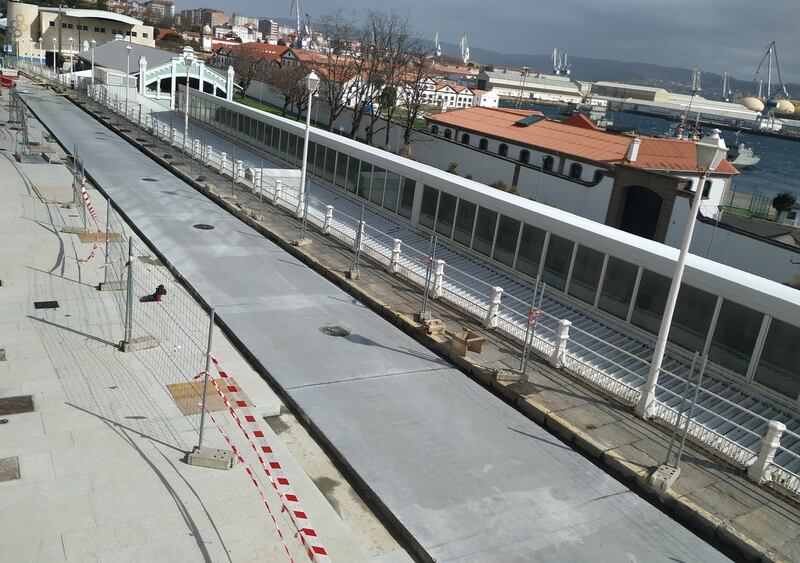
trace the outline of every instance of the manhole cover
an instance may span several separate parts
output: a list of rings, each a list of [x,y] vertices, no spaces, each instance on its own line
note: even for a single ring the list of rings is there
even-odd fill
[[[320,332],[329,336],[340,337],[344,337],[350,335],[350,330],[344,327],[336,325],[329,325],[320,327]]]
[[[34,303],[35,309],[51,309],[60,307],[58,301],[38,301]]]
[[[211,230],[215,228],[214,226],[208,224],[204,224],[201,223],[193,225],[194,228],[201,230]]]
[[[143,181],[152,182],[157,182],[158,180],[154,178],[151,178],[147,177],[142,179]]]
[[[6,397],[0,399],[0,415],[4,416],[8,415],[24,413],[33,411],[33,405],[32,396],[28,395],[24,396]]]
[[[19,479],[20,477],[18,457],[7,457],[5,458],[0,458],[0,482],[5,482]]]

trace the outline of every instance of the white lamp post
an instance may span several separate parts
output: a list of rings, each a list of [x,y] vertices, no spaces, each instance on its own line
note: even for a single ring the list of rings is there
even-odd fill
[[[95,84],[95,54],[96,40],[92,39],[90,43],[91,47],[91,74],[92,72],[91,80],[92,88]]]
[[[73,46],[73,42],[74,42],[72,37],[71,36],[68,40],[70,45],[70,84],[71,86],[74,79],[73,72],[74,74],[74,69]]]
[[[54,80],[58,80],[58,76],[56,68],[57,58],[57,54],[56,45],[57,41],[56,37],[53,37],[52,41],[53,45],[53,64]]]
[[[303,215],[301,237],[295,244],[298,246],[304,246],[309,244],[310,240],[306,238],[308,207],[308,194],[306,178],[307,170],[307,154],[309,141],[312,101],[318,87],[320,79],[313,70],[306,78],[306,86],[308,94],[307,112],[305,128],[303,152],[303,158],[301,170],[301,190],[303,201]]]
[[[194,49],[188,45],[183,48],[183,63],[186,68],[186,85],[184,125],[183,148],[183,152],[186,153],[186,147],[189,131],[189,107],[190,96],[189,92],[190,70],[194,60]]]
[[[126,66],[125,89],[125,113],[127,118],[128,112],[128,100],[129,94],[128,92],[129,88],[130,66],[130,55],[132,48],[130,44],[126,46]]]
[[[697,168],[700,173],[700,178],[695,193],[675,268],[654,351],[653,357],[643,393],[635,408],[636,415],[645,418],[654,417],[656,403],[655,392],[665,352],[674,313],[685,267],[686,258],[688,254],[699,208],[701,203],[704,184],[708,173],[714,171],[725,156],[728,150],[723,139],[719,137],[720,129],[714,129],[712,134],[695,143],[696,147]]]
[[[45,47],[44,49],[43,42],[43,38],[39,36],[39,42],[38,40],[39,46],[39,55],[40,59],[44,59]],[[44,65],[42,66],[46,66],[46,63],[41,63],[39,63]]]

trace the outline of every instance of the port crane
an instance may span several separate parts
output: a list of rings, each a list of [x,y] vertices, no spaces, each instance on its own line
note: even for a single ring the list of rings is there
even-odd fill
[[[294,47],[301,49],[304,47],[303,43],[306,42],[307,47],[311,48],[313,46],[313,35],[311,27],[310,20],[308,13],[303,11],[302,3],[301,0],[293,0],[290,9],[290,15],[296,15],[296,35]]]
[[[788,98],[788,93],[782,79],[778,58],[776,44],[773,40],[769,45],[757,68],[755,73],[757,78],[765,62],[767,63],[767,76],[766,95],[762,97],[762,93],[763,80],[759,82],[759,98],[764,97],[767,101],[771,101],[773,97],[772,87],[773,67],[773,58],[774,58],[780,89],[773,93],[775,97],[782,95]]]

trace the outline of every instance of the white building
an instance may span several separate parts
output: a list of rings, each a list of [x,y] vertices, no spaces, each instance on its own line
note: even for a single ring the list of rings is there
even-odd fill
[[[107,11],[51,7],[47,7],[17,2],[7,2],[8,13],[6,34],[8,43],[12,44],[15,54],[36,61],[47,60],[48,65],[52,65],[54,56],[58,55],[59,61],[63,61],[65,55],[74,54],[82,50],[84,44],[88,44],[93,40],[99,45],[112,41],[118,35],[124,36],[126,42],[153,47],[155,43],[154,27],[144,25],[142,21],[128,16]]]
[[[244,14],[239,14],[234,12],[232,15],[232,22],[234,26],[245,26],[252,25],[258,27],[259,23],[259,18],[252,16]]]
[[[493,71],[483,70],[478,74],[477,85],[479,89],[496,91],[499,98],[508,98],[568,103],[578,103],[582,101],[583,96],[578,85],[567,76],[557,76],[547,75],[535,72],[506,69]]]
[[[441,82],[427,76],[423,81],[424,89],[422,97],[425,105],[439,106],[444,112],[451,109],[462,109],[480,106],[494,108],[499,107],[499,98],[496,92],[488,91],[464,86],[449,82]]]
[[[239,38],[244,43],[254,42],[261,39],[261,34],[256,27],[251,24],[246,25],[218,26],[213,29],[214,38],[222,40],[231,34]]]

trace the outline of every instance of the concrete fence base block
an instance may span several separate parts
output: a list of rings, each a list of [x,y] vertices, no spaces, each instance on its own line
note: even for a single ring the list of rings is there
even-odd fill
[[[261,221],[265,218],[264,217],[263,213],[255,211],[249,211],[249,216],[253,219],[257,221]]]
[[[232,451],[213,448],[202,447],[202,448],[195,447],[193,451],[186,455],[186,463],[193,466],[224,470],[228,470],[233,467],[235,460]]]
[[[101,282],[98,287],[99,291],[121,291],[126,289],[126,282],[120,281],[111,281],[107,282]]]
[[[527,381],[527,377],[521,372],[517,370],[507,369],[498,369],[493,371],[492,376],[495,381],[500,382],[510,382]]]
[[[428,319],[422,321],[425,328],[427,334],[432,335],[436,334],[440,335],[445,333],[446,326],[441,320],[437,319]]]
[[[293,246],[300,247],[306,247],[311,245],[313,240],[307,237],[305,238],[295,240],[292,242]]]
[[[159,346],[158,340],[150,336],[145,336],[132,339],[131,342],[120,342],[120,350],[123,352],[136,352],[154,348]]]
[[[347,279],[354,280],[358,280],[360,275],[360,273],[358,269],[351,269],[346,272],[346,275]]]
[[[668,491],[680,475],[680,468],[667,465],[661,465],[654,471],[650,477],[649,482],[653,487],[660,491]]]

